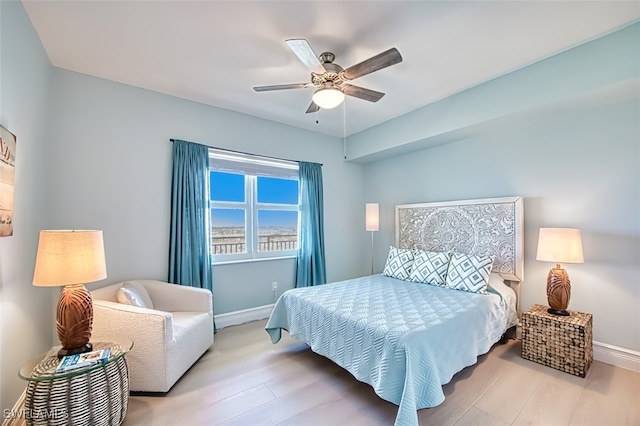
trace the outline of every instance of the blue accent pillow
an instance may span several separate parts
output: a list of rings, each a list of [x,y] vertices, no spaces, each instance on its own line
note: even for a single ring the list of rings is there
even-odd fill
[[[414,250],[414,261],[409,280],[414,282],[425,283],[438,286],[445,286],[446,277],[450,261],[450,253],[442,252],[432,252],[420,250]]]
[[[414,258],[412,250],[406,249],[401,249],[391,246],[389,250],[388,257],[382,274],[391,277],[403,280],[408,280],[410,275],[412,266],[414,262]]]
[[[446,286],[453,289],[483,294],[487,294],[487,287],[494,260],[494,256],[472,256],[461,253],[453,253],[446,276]]]

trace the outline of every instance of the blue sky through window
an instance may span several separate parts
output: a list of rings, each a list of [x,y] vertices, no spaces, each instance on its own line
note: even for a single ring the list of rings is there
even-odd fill
[[[268,210],[258,210],[258,227],[269,226],[285,227],[297,229],[298,213],[297,211]]]
[[[284,179],[258,176],[257,181],[258,179],[258,203],[267,203],[298,204],[298,180]]]
[[[264,177],[260,176],[257,180],[258,186],[258,203],[298,204],[298,180]],[[245,202],[244,175],[212,171],[210,171],[210,193],[211,199],[216,201]],[[266,210],[262,209],[258,211],[258,227],[265,227],[271,226],[297,228],[297,211]],[[244,227],[245,223],[244,211],[239,209],[228,209],[214,208],[212,214],[213,227]]]
[[[244,202],[245,191],[244,188],[244,175],[211,171],[210,174],[210,196],[212,200],[221,201]]]
[[[240,227],[244,228],[245,224],[244,214],[244,210],[234,209],[218,209],[214,208],[212,212],[212,219],[214,227]]]

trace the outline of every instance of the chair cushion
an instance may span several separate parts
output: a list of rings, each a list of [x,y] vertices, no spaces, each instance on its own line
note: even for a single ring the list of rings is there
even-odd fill
[[[144,285],[136,281],[126,281],[118,291],[116,296],[119,303],[120,303],[143,308],[154,309],[153,303]]]

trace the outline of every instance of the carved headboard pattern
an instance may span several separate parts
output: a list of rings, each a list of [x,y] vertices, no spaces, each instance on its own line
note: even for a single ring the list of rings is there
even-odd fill
[[[401,205],[396,205],[396,246],[401,248],[420,249],[428,251],[452,251],[475,255],[491,255],[495,257],[493,271],[499,273],[505,280],[522,281],[524,265],[523,246],[523,201],[521,197],[498,198]]]

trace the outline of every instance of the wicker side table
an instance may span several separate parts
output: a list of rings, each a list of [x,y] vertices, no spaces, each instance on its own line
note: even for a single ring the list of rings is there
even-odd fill
[[[93,342],[94,350],[112,348],[109,360],[105,363],[62,373],[55,372],[60,361],[55,352],[48,352],[27,362],[20,370],[19,376],[28,382],[25,394],[24,406],[22,410],[25,422],[28,426],[53,425],[66,425],[109,426],[122,424],[126,414],[129,395],[129,382],[128,369],[125,356],[132,347],[132,342],[128,340],[115,342]]]
[[[592,314],[569,311],[570,316],[561,316],[549,314],[545,305],[534,305],[522,314],[522,357],[535,362],[581,377],[585,377],[593,361],[592,324]]]

